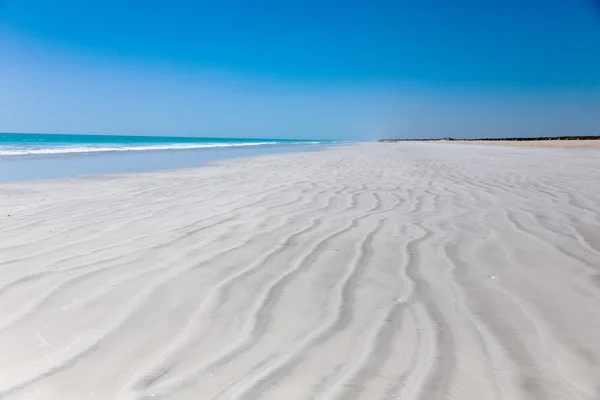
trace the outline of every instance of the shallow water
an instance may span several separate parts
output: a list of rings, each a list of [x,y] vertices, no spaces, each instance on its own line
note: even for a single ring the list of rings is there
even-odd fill
[[[0,181],[9,181],[56,178],[118,173],[143,172],[165,169],[185,168],[203,165],[208,162],[226,158],[252,156],[285,152],[311,151],[323,148],[326,144],[295,144],[291,145],[278,145],[247,147],[206,148],[196,149],[132,151],[124,152],[109,152],[66,154],[15,156],[0,156]]]
[[[225,158],[266,154],[294,151],[306,151],[318,149],[333,142],[280,139],[247,139],[225,138],[170,137],[134,136],[85,135],[28,134],[0,134],[0,181],[8,181],[68,177],[115,173],[137,172],[197,166],[207,162]]]

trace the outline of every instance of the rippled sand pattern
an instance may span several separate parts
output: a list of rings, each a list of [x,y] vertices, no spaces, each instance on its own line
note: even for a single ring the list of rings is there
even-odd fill
[[[406,143],[357,145],[313,152],[240,159],[196,169],[135,175],[3,184],[0,188],[0,398],[5,399],[278,399],[423,399],[599,399],[600,391],[600,152],[592,149],[563,149]]]

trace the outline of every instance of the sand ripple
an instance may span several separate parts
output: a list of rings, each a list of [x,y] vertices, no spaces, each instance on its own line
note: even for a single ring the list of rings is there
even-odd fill
[[[600,399],[600,158],[596,150],[411,143],[354,145],[316,152],[238,159],[203,168],[135,175],[0,184],[0,397],[4,399],[342,399]]]

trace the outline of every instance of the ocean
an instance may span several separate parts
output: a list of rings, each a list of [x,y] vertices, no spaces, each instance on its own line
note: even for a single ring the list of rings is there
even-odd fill
[[[335,142],[323,140],[218,138],[159,136],[103,135],[57,134],[26,134],[0,133],[0,181],[6,181],[30,179],[42,179],[128,172],[142,172],[162,169],[181,168],[197,166],[207,162],[225,158],[295,151],[305,151],[314,150]]]

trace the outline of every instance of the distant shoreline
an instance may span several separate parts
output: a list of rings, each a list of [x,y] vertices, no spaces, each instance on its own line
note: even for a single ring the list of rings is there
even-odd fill
[[[558,137],[533,137],[523,138],[519,137],[497,138],[458,139],[448,138],[424,139],[380,139],[379,142],[402,142],[449,143],[475,144],[496,145],[509,145],[532,146],[578,147],[593,148],[600,148],[600,136],[562,136]]]
[[[450,137],[444,138],[413,139],[398,138],[380,139],[377,141],[382,142],[415,141],[423,141],[427,142],[440,141],[475,142],[484,141],[539,141],[562,140],[600,140],[600,135],[595,136],[569,136],[547,137],[518,137],[496,138],[485,138],[463,139],[455,139]]]

